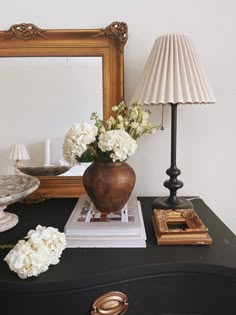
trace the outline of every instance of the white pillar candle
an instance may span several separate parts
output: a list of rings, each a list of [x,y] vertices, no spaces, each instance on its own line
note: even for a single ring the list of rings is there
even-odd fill
[[[50,139],[46,139],[45,141],[44,150],[44,165],[50,165]]]

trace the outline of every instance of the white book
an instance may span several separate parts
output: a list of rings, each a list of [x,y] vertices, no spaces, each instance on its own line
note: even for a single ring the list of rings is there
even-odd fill
[[[102,221],[101,212],[97,210],[92,202],[88,196],[84,194],[80,197],[73,210],[64,228],[65,236],[76,237],[95,236],[97,237],[112,236],[132,235],[137,237],[140,233],[141,226],[141,222],[140,215],[138,209],[138,201],[135,195],[131,195],[127,203],[124,207],[119,213],[115,214],[108,214],[106,222]]]
[[[67,248],[146,248],[146,241],[144,240],[104,240],[99,242],[95,241],[87,240],[82,240],[84,241],[73,239],[69,239],[67,244]]]
[[[67,247],[68,248],[98,248],[136,248],[134,247],[145,248],[146,246],[146,233],[143,220],[140,202],[137,202],[137,208],[136,210],[140,219],[140,226],[138,235],[121,235],[123,234],[117,235],[112,234],[110,235],[90,235],[74,236],[66,235]]]

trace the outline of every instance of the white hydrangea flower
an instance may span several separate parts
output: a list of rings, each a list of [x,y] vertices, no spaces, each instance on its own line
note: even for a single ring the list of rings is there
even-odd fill
[[[11,270],[17,273],[20,278],[24,279],[31,276],[38,276],[42,272],[46,271],[49,266],[49,261],[47,257],[49,257],[49,252],[48,248],[43,246],[32,248],[31,244],[24,240],[20,240],[16,245],[7,255],[4,259],[8,264],[10,269]]]
[[[101,151],[106,152],[108,151],[111,152],[110,156],[113,162],[118,161],[122,162],[123,161],[124,161],[130,156],[134,154],[137,147],[137,143],[136,142],[125,130],[121,129],[117,130],[110,130],[100,135],[98,145]]]
[[[35,230],[30,230],[25,238],[28,240],[20,240],[10,252],[6,256],[4,260],[8,263],[10,270],[16,272],[19,277],[23,279],[33,276],[37,276],[41,273],[49,269],[50,264],[57,264],[64,248],[66,247],[66,239],[65,234],[58,231],[58,229],[51,227],[46,228],[40,225],[38,225]]]
[[[39,225],[38,225],[35,230],[30,230],[28,233],[26,238],[28,238],[30,242],[36,246],[38,246],[42,245],[48,247],[48,248],[50,252],[50,257],[51,259],[50,264],[55,264],[60,261],[57,259],[61,257],[62,252],[66,246],[66,239],[65,234],[58,231],[58,229],[51,227],[46,227]]]
[[[77,159],[76,161],[76,156],[81,157],[83,153],[87,150],[87,146],[96,140],[97,132],[97,127],[86,122],[82,123],[77,123],[72,126],[69,130],[65,136],[63,147],[63,151],[64,159],[72,165],[74,165],[78,163]]]

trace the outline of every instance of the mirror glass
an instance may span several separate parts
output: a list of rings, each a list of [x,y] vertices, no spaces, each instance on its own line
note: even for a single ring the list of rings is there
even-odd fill
[[[126,23],[115,21],[104,28],[94,29],[43,29],[31,23],[14,24],[8,30],[0,31],[0,98],[1,102],[0,129],[1,133],[0,152],[0,174],[14,174],[14,161],[8,161],[9,152],[12,144],[25,144],[30,156],[30,160],[19,162],[21,167],[28,167],[37,171],[39,168],[48,171],[43,164],[60,165],[63,160],[62,144],[66,133],[75,122],[89,122],[92,112],[96,112],[106,120],[112,113],[112,107],[124,99],[124,46],[128,38],[128,31]],[[36,190],[41,195],[50,198],[76,197],[85,192],[81,175],[73,173],[59,176],[58,169],[63,169],[57,167],[56,175],[52,174],[34,175],[40,179],[40,187]],[[50,157],[44,155],[48,152],[48,144],[50,148]],[[50,171],[55,168],[50,166]]]
[[[88,121],[92,112],[97,111],[100,117],[103,117],[103,91],[102,68],[102,57],[23,57],[21,58],[0,58],[0,93],[3,103],[1,105],[5,112],[0,117],[0,122],[1,128],[7,136],[2,138],[1,145],[1,150],[8,151],[11,143],[24,143],[29,150],[30,159],[27,163],[21,162],[29,166],[40,166],[45,164],[44,145],[47,138],[50,142],[50,164],[57,165],[63,164],[62,146],[65,134],[73,123]],[[1,174],[9,174],[11,171],[8,159],[1,159]]]

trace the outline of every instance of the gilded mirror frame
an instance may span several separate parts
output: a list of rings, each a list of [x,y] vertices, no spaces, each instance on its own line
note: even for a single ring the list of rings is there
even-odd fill
[[[0,58],[9,57],[48,57],[63,56],[102,57],[103,89],[103,115],[105,119],[111,115],[112,111],[112,106],[117,105],[120,101],[124,99],[124,46],[128,38],[128,33],[127,24],[123,22],[113,22],[105,28],[97,29],[42,29],[30,23],[15,24],[5,31],[0,31]],[[83,185],[81,176],[37,176],[40,180],[40,186],[36,193],[47,198],[56,197],[54,198],[76,197],[85,192]]]

